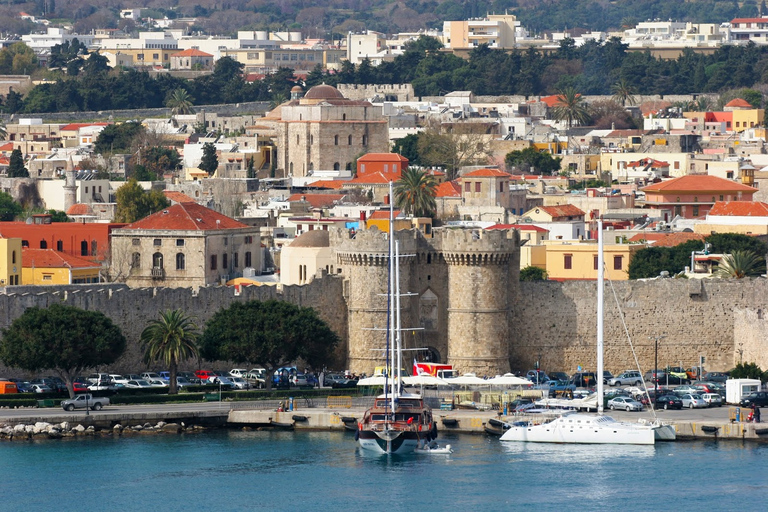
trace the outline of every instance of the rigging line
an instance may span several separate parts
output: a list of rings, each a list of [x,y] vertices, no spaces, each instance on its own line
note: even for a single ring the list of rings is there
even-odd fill
[[[608,276],[607,269],[606,270],[606,278],[612,291],[621,322],[629,343],[636,366],[641,376],[643,375],[631,338],[627,325],[618,297],[617,293],[612,281]],[[658,420],[655,409],[655,401],[651,400],[644,378],[642,381],[643,390],[648,400],[653,417]]]

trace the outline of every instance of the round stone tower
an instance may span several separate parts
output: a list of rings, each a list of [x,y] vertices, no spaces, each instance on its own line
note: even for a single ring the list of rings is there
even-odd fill
[[[389,247],[388,234],[375,228],[360,230],[353,235],[345,230],[335,230],[331,232],[331,246],[335,248],[338,263],[346,276],[344,293],[348,311],[348,369],[353,372],[371,375],[375,367],[384,365],[388,318],[387,313],[387,299],[389,272]],[[400,241],[400,272],[401,294],[407,293],[415,258],[404,255],[414,253],[418,237],[413,231],[403,230],[395,233],[396,239]],[[412,298],[401,297],[402,328],[414,327],[412,311]]]
[[[461,372],[474,372],[481,376],[509,372],[509,329],[511,300],[513,294],[511,278],[517,274],[510,272],[510,262],[517,260],[514,256],[519,249],[516,231],[492,230],[447,229],[442,231],[442,250],[448,269],[448,362]]]
[[[70,207],[76,203],[76,194],[77,190],[76,179],[76,173],[74,169],[67,169],[65,172],[65,183],[63,188],[64,192],[64,212],[68,211]]]

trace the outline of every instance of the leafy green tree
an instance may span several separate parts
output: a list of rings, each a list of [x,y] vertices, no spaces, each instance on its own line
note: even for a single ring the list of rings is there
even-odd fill
[[[135,179],[131,179],[116,191],[116,209],[115,222],[132,223],[153,213],[168,207],[170,203],[163,193],[159,190],[154,189],[148,192],[144,191]]]
[[[739,279],[747,277],[755,277],[764,273],[765,267],[765,259],[760,257],[753,252],[737,250],[730,254],[723,256],[719,263],[714,275],[721,278],[735,278]]]
[[[35,52],[23,42],[17,42],[0,50],[0,74],[17,75],[25,75],[30,74],[35,71],[38,66],[38,62]]]
[[[8,113],[17,113],[21,111],[24,105],[21,94],[11,89],[10,89],[5,99],[5,103],[3,107],[3,110]]]
[[[70,222],[69,218],[64,211],[57,210],[51,209],[45,212],[51,216],[51,222]]]
[[[222,360],[263,365],[267,371],[266,388],[271,389],[271,377],[278,368],[292,363],[301,358],[314,368],[320,368],[333,360],[333,352],[339,341],[338,337],[312,308],[300,307],[283,301],[269,300],[264,302],[256,301],[236,303],[225,309],[219,310],[207,323],[200,342],[200,353],[203,358],[210,361]]]
[[[397,153],[408,159],[410,164],[416,166],[421,165],[418,150],[418,134],[410,134],[402,138],[396,140],[393,145],[393,152]]]
[[[173,115],[185,115],[194,113],[193,105],[194,99],[183,87],[173,90],[165,105],[170,108]]]
[[[702,250],[702,243],[696,240],[692,240],[674,247],[647,247],[639,250],[633,255],[628,268],[629,279],[658,278],[662,271],[666,271],[671,275],[675,275],[683,271],[686,266],[690,266],[691,256],[692,252]]]
[[[181,309],[160,312],[160,318],[151,320],[142,332],[139,340],[144,352],[145,362],[150,363],[160,361],[168,367],[170,376],[169,383],[169,394],[176,394],[178,390],[176,378],[179,362],[199,356],[199,350],[196,342],[199,335],[198,329],[191,317],[187,316]]]
[[[246,159],[247,165],[246,174],[247,178],[251,179],[256,178],[256,172],[254,167],[254,163],[255,157],[251,156]]]
[[[558,157],[554,157],[548,152],[541,152],[533,147],[528,147],[522,150],[517,150],[509,152],[505,157],[505,163],[509,169],[514,167],[526,172],[534,172],[546,175],[554,175],[560,170],[562,158]]]
[[[117,152],[129,152],[136,137],[144,133],[145,129],[139,122],[127,122],[119,124],[112,124],[105,127],[98,135],[94,144],[95,151],[103,154],[107,153],[111,154]]]
[[[763,242],[757,238],[746,235],[734,233],[717,233],[709,235],[705,238],[705,242],[710,245],[709,252],[721,254],[728,254],[737,251],[750,251],[760,256],[762,256],[768,253],[768,246]]]
[[[0,191],[0,221],[12,221],[23,212],[23,207],[18,203],[14,201],[12,196],[8,193]]]
[[[51,369],[65,381],[71,397],[75,396],[72,384],[73,379],[88,369],[113,363],[122,355],[126,346],[126,340],[121,331],[110,319],[100,312],[89,311],[61,304],[55,303],[47,308],[32,307],[27,309],[3,331],[0,343],[0,358],[8,366],[34,372]]]
[[[218,167],[218,158],[215,147],[213,143],[208,142],[203,145],[203,155],[198,168],[207,172],[209,176],[213,176]]]
[[[7,172],[8,177],[29,177],[29,173],[24,164],[24,160],[20,149],[17,148],[12,150],[10,158],[9,166]]]
[[[567,87],[558,91],[556,104],[552,109],[552,115],[554,119],[567,122],[568,129],[575,123],[582,125],[588,124],[590,120],[589,111],[583,96],[573,87]]]
[[[539,267],[530,265],[520,270],[519,279],[521,281],[542,281],[547,280],[548,276],[547,271]]]
[[[177,170],[181,164],[181,158],[179,154],[175,149],[159,146],[152,146],[141,151],[141,163],[149,173],[161,177],[164,173]]]
[[[581,190],[587,188],[597,188],[608,187],[610,183],[593,178],[591,178],[585,181],[575,181],[568,186],[569,190]]]
[[[394,194],[395,204],[404,211],[405,215],[419,217],[431,217],[435,215],[437,207],[435,198],[437,183],[433,175],[429,174],[423,170],[412,167],[410,167],[402,172],[401,177],[394,185]]]
[[[765,374],[757,364],[753,362],[747,363],[738,363],[730,372],[730,378],[743,378],[758,379],[762,381],[768,380],[768,375]]]
[[[635,86],[630,83],[627,79],[621,78],[619,81],[612,85],[611,90],[613,94],[613,99],[623,106],[636,104],[636,99],[635,95],[637,90]]]

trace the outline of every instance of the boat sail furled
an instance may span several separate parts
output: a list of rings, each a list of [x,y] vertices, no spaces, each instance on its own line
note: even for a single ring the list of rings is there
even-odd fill
[[[387,297],[387,307],[389,324],[387,346],[387,367],[391,369],[384,381],[384,393],[375,398],[373,406],[366,411],[358,426],[356,437],[362,449],[382,454],[395,454],[410,453],[433,446],[433,442],[437,435],[437,426],[433,419],[431,409],[420,394],[403,393],[402,356],[402,331],[400,315],[400,305],[399,244],[394,238],[393,207],[390,203],[389,235],[389,270],[390,276]],[[390,181],[390,199],[392,196],[392,185]]]
[[[570,411],[538,424],[530,423],[517,423],[510,425],[508,430],[500,437],[502,441],[562,443],[608,444],[625,444],[654,445],[656,439],[669,435],[669,427],[650,423],[641,423],[621,422],[603,414],[603,338],[604,253],[603,248],[603,232],[602,219],[598,219],[598,226],[597,323],[597,415]],[[661,427],[664,431],[656,434]]]

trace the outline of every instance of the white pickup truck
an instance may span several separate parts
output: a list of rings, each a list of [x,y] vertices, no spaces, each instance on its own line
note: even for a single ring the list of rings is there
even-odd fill
[[[90,394],[78,394],[72,399],[62,401],[61,404],[62,408],[67,411],[71,411],[75,409],[84,409],[89,408],[96,411],[101,409],[105,406],[109,405],[109,399],[104,397],[94,397]]]

